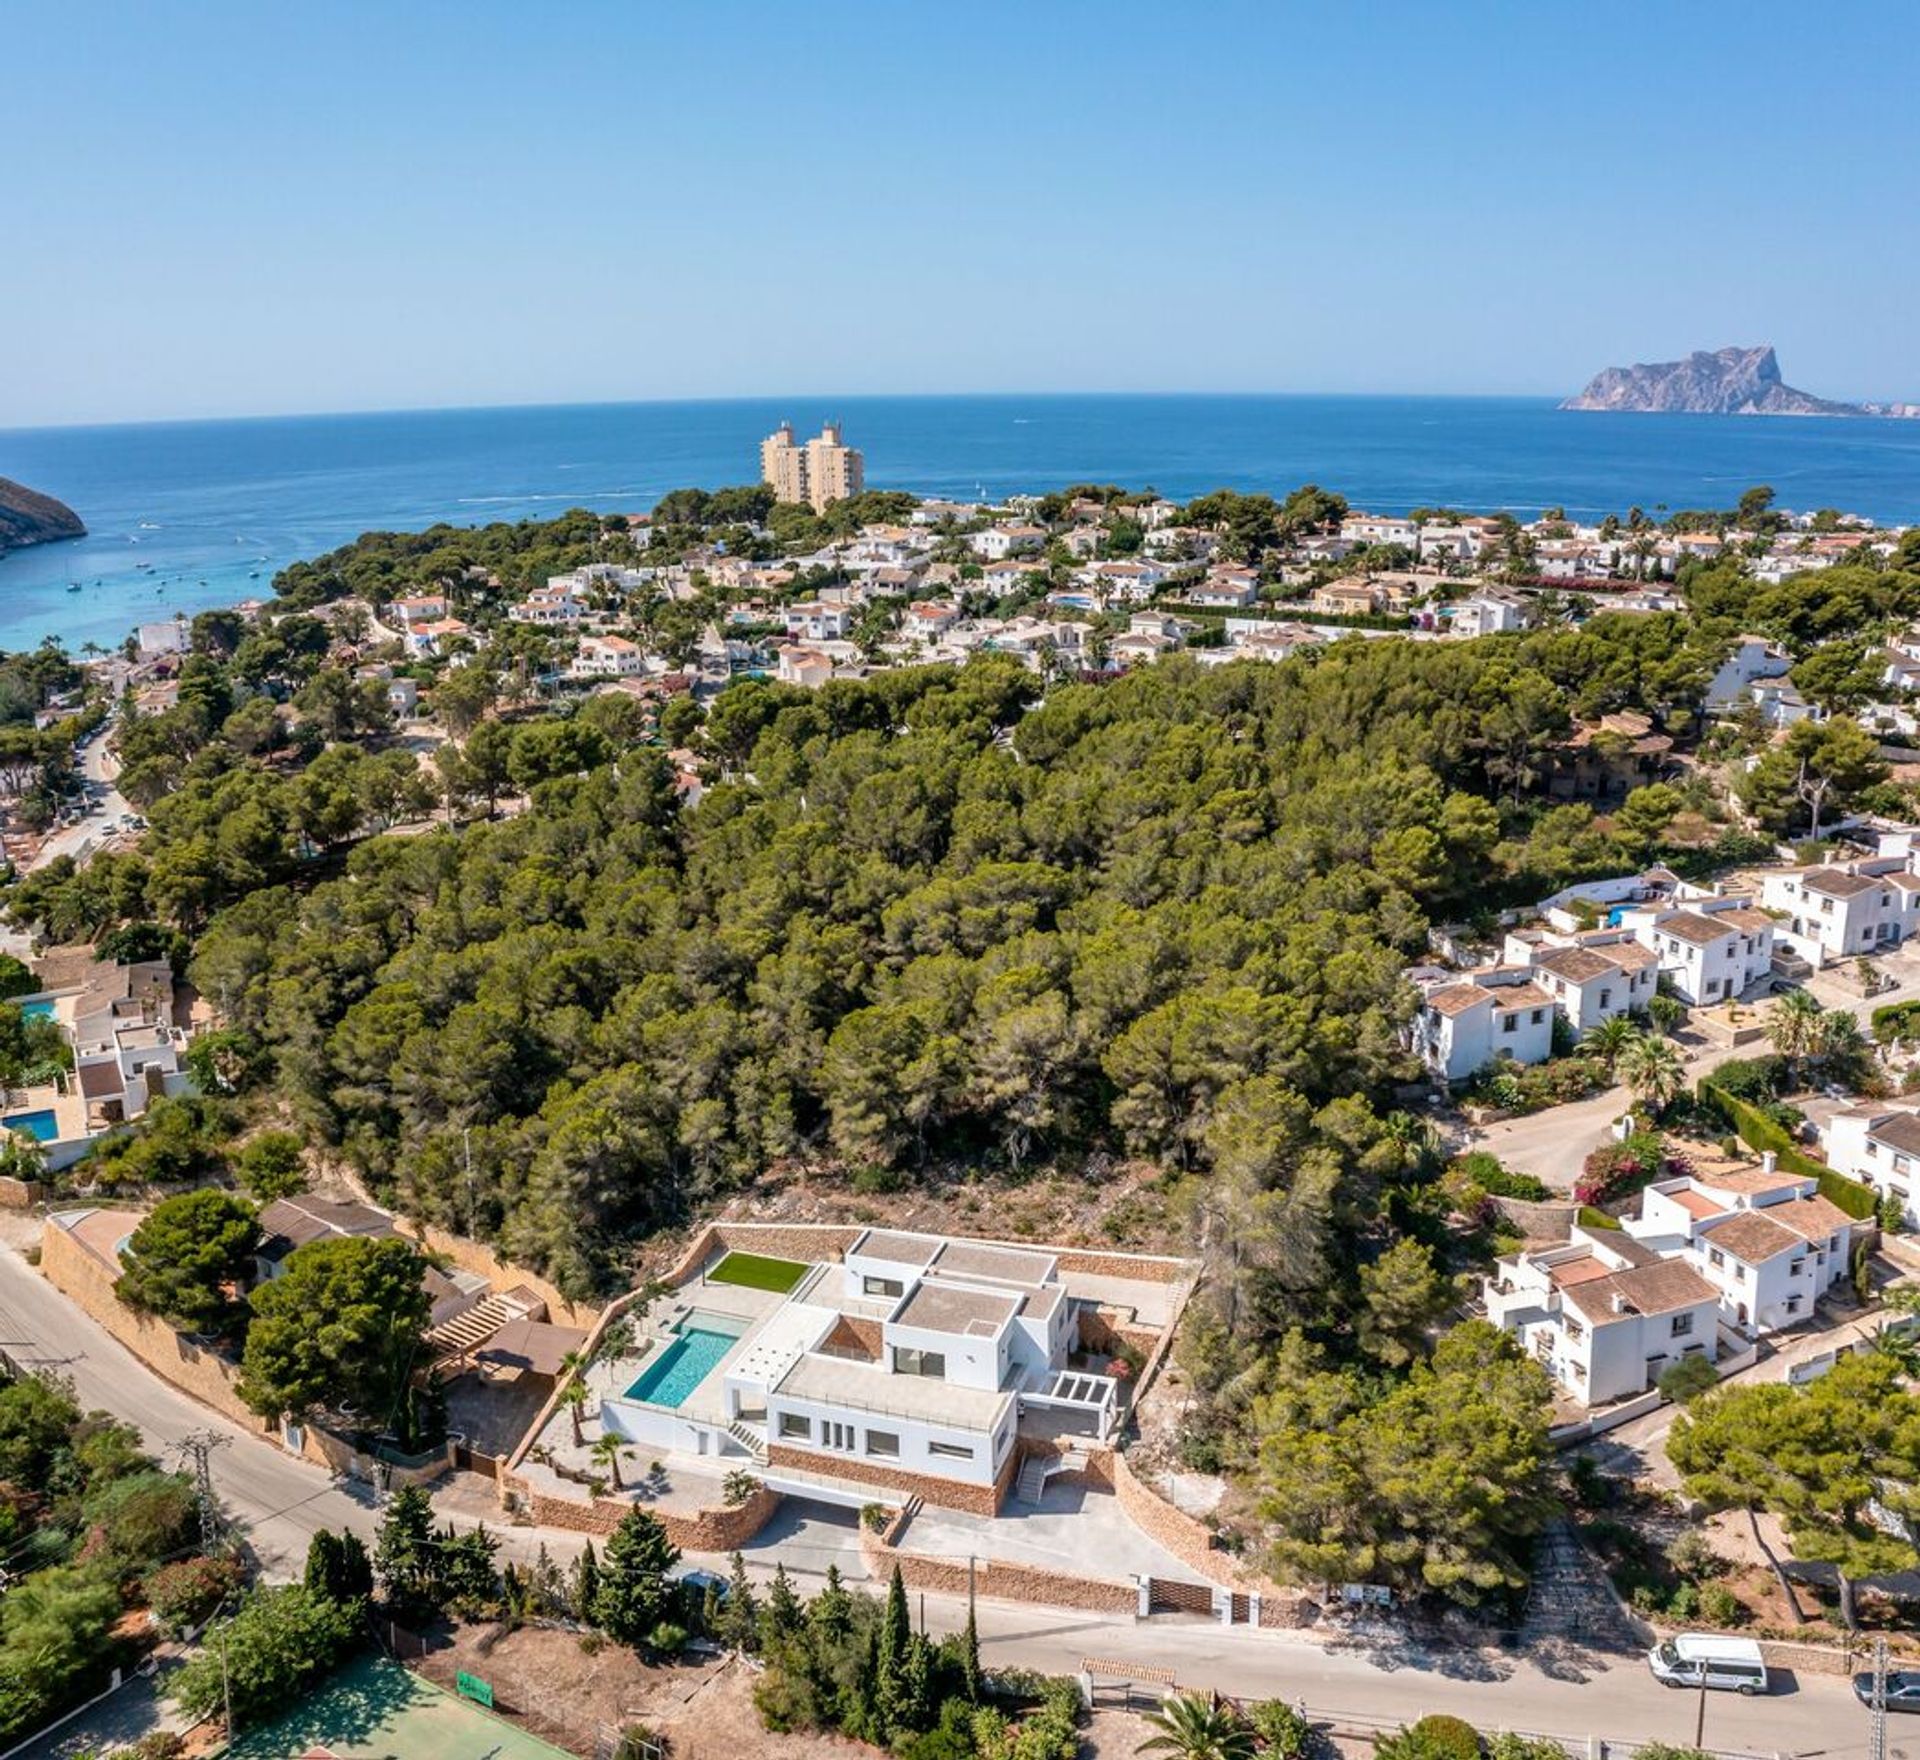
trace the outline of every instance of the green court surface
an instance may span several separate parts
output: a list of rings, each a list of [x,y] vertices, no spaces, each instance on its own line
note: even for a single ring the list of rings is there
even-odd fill
[[[735,1251],[729,1252],[707,1276],[709,1283],[729,1284],[781,1294],[788,1293],[806,1274],[810,1267],[803,1263]]]
[[[222,1752],[228,1760],[298,1760],[317,1749],[341,1760],[575,1760],[570,1756],[382,1658],[365,1658],[339,1673],[274,1724],[247,1732]]]

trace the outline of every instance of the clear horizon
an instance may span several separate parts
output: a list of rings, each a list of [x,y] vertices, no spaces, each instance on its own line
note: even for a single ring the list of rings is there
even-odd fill
[[[1097,8],[1066,0],[1036,37],[1032,11],[989,0],[964,16],[824,0],[801,15],[744,0],[653,13],[593,0],[538,18],[503,0],[394,9],[363,0],[300,13],[214,0],[180,14],[109,0],[85,12],[24,0],[9,11],[9,55],[23,71],[0,118],[0,148],[21,167],[0,322],[16,345],[0,400],[0,428],[764,397],[793,378],[836,388],[825,396],[1134,395],[1569,396],[1601,368],[1771,340],[1790,383],[1829,398],[1920,400],[1920,345],[1909,313],[1920,243],[1898,220],[1920,175],[1920,122],[1870,96],[1911,91],[1920,73],[1920,34],[1893,0],[1835,0],[1816,31],[1784,0],[1661,11],[1656,42],[1623,31],[1621,18],[1500,0],[1382,0],[1367,16],[1228,0],[1183,19],[1133,0]],[[1791,86],[1702,77],[1735,50],[1791,66]]]

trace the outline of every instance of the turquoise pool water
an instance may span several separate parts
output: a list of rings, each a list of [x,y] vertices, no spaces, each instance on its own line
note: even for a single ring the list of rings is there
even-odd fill
[[[740,1337],[740,1330],[723,1330],[724,1321],[689,1320],[657,1357],[650,1361],[626,1391],[626,1397],[669,1408],[679,1408],[701,1384]]]
[[[52,1019],[55,1015],[55,1005],[53,1001],[44,999],[20,1004],[20,1010],[23,1020]]]
[[[0,1118],[0,1125],[7,1129],[24,1132],[42,1142],[51,1142],[57,1137],[57,1120],[53,1109],[44,1109],[32,1112],[10,1115]]]

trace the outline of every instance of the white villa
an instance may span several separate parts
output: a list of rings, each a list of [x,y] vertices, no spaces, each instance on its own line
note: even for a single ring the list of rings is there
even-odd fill
[[[1684,1356],[1698,1354],[1717,1362],[1719,1292],[1687,1262],[1662,1258],[1654,1249],[1620,1232],[1574,1226],[1568,1243],[1525,1251],[1499,1261],[1483,1292],[1489,1319],[1509,1333],[1544,1365],[1558,1386],[1578,1405],[1602,1406],[1649,1391],[1668,1367]]]
[[[1620,922],[1659,957],[1660,972],[1669,979],[1676,993],[1690,1004],[1709,1004],[1737,999],[1753,986],[1772,977],[1774,919],[1741,896],[1714,897],[1701,894],[1681,904],[1629,908],[1620,914]]]
[[[1526,966],[1495,966],[1442,979],[1427,989],[1412,1028],[1414,1048],[1435,1073],[1448,1081],[1464,1080],[1501,1055],[1523,1064],[1544,1063],[1552,1051],[1554,999]]]
[[[1768,1153],[1759,1166],[1731,1166],[1656,1183],[1643,1194],[1640,1215],[1624,1219],[1625,1232],[1667,1258],[1684,1260],[1718,1291],[1722,1321],[1746,1335],[1771,1332],[1808,1318],[1820,1298],[1849,1274],[1853,1224],[1848,1216],[1818,1191],[1815,1178],[1779,1171]]]
[[[1766,908],[1782,913],[1777,928],[1778,937],[1816,969],[1833,961],[1882,950],[1904,941],[1920,929],[1920,876],[1911,871],[1909,857],[1883,855],[1834,866],[1799,869],[1765,877],[1761,896]]]
[[[1920,1116],[1910,1109],[1881,1103],[1866,1103],[1835,1114],[1826,1125],[1824,1146],[1830,1166],[1869,1185],[1882,1196],[1897,1199],[1909,1227],[1920,1222]]]
[[[1121,1418],[1121,1381],[1108,1371],[1120,1337],[1149,1335],[1168,1320],[1179,1263],[1106,1253],[1093,1254],[868,1228],[832,1257],[787,1260],[723,1251],[646,1315],[639,1351],[596,1370],[601,1430],[645,1447],[754,1466],[770,1487],[816,1497],[824,1481],[871,1488],[983,1513],[998,1511],[1019,1465],[1017,1442],[1106,1441]]]

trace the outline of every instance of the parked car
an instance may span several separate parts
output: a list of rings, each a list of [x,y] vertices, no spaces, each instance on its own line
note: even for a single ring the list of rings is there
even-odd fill
[[[1680,1634],[1655,1646],[1647,1655],[1651,1672],[1667,1686],[1677,1688],[1693,1687],[1736,1691],[1746,1696],[1769,1691],[1770,1684],[1767,1667],[1760,1646],[1754,1640],[1703,1634]]]
[[[1920,1711],[1920,1671],[1889,1671],[1885,1678],[1885,1706],[1888,1711],[1911,1712]],[[1853,1675],[1853,1689],[1861,1704],[1871,1706],[1874,1694],[1874,1677],[1870,1671]]]

